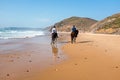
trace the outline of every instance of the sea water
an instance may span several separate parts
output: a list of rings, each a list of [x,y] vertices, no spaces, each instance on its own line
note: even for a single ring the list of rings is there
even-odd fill
[[[5,28],[0,28],[0,39],[4,39],[17,38],[27,38],[25,37],[29,38],[37,36],[44,35],[45,34],[43,30],[40,28],[29,28],[15,27],[3,27]]]

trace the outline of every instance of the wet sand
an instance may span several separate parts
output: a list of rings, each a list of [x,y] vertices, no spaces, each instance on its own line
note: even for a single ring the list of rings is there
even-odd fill
[[[88,34],[82,34],[82,33],[78,36],[77,40],[78,41],[74,44],[69,43],[65,44],[62,48],[63,50],[68,56],[69,57],[68,60],[53,67],[47,69],[41,73],[37,74],[35,74],[35,76],[28,79],[29,80],[120,80],[120,45],[120,36],[116,35],[112,35],[96,34],[92,34],[86,33]],[[68,39],[68,43],[70,40],[68,37]],[[25,80],[24,78],[23,80]]]
[[[65,60],[65,56],[61,50],[60,49],[61,43],[56,44],[58,45],[52,46],[51,47],[50,41],[51,43],[50,36],[40,36],[38,37],[33,38],[17,39],[1,40],[0,41],[0,80],[22,80],[22,78],[27,79],[29,77],[33,76],[33,74],[40,73],[45,69],[49,67],[53,66]]]

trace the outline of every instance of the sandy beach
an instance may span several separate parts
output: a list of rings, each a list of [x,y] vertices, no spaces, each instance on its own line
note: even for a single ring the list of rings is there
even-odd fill
[[[26,42],[18,41],[19,42],[24,43],[24,45],[25,47],[25,44],[30,45],[23,49],[26,49],[24,50],[18,50],[18,48],[13,51],[12,52],[11,50],[12,54],[7,54],[7,50],[5,55],[1,54],[0,55],[0,80],[120,80],[120,44],[119,46],[120,40],[120,36],[118,35],[95,34],[89,33],[80,33],[77,39],[76,43],[72,44],[70,43],[70,39],[69,34],[65,37],[67,40],[59,42],[60,44],[64,43],[64,45],[60,47],[59,48],[60,52],[61,50],[64,51],[59,53],[60,56],[56,58],[52,58],[55,56],[53,56],[51,48],[47,42],[47,44],[43,43],[43,46],[40,42],[39,44],[39,38],[36,39],[32,38],[35,40],[28,39],[27,43]],[[41,53],[39,52],[46,54],[45,56],[46,57],[41,57],[39,53]],[[59,40],[60,39],[63,39],[61,37],[64,35],[60,35]],[[46,56],[50,51],[50,53],[51,55]],[[32,45],[29,44],[29,40],[31,44],[31,40],[32,41]],[[67,58],[67,59],[64,58],[64,54]],[[6,44],[1,43],[0,44],[4,45]],[[3,51],[1,49],[1,51],[0,53]],[[56,63],[56,59],[58,60]],[[8,43],[9,45],[11,44],[9,43]],[[40,46],[41,44],[42,46],[42,47]],[[21,51],[23,52],[18,52]],[[46,58],[48,59],[43,59]],[[47,50],[46,48],[47,46]]]

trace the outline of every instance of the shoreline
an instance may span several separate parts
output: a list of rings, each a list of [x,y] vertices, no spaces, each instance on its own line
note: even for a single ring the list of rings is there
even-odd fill
[[[18,39],[13,39],[7,40],[2,42],[1,40],[0,45],[0,80],[17,80],[22,78],[26,78],[25,79],[32,75],[36,73],[40,73],[45,69],[49,67],[53,66],[62,62],[65,60],[66,60],[66,56],[64,54],[60,49],[61,45],[63,45],[64,44],[60,43],[56,46],[58,47],[52,47],[50,44],[50,36],[40,36],[32,38]],[[57,52],[54,51],[57,49]]]

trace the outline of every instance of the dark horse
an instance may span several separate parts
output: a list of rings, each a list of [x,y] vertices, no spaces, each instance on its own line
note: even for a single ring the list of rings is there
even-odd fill
[[[71,43],[76,42],[76,38],[79,32],[77,29],[75,32],[71,32]]]
[[[57,33],[52,33],[52,39],[51,44],[55,44],[57,40],[58,36]]]

